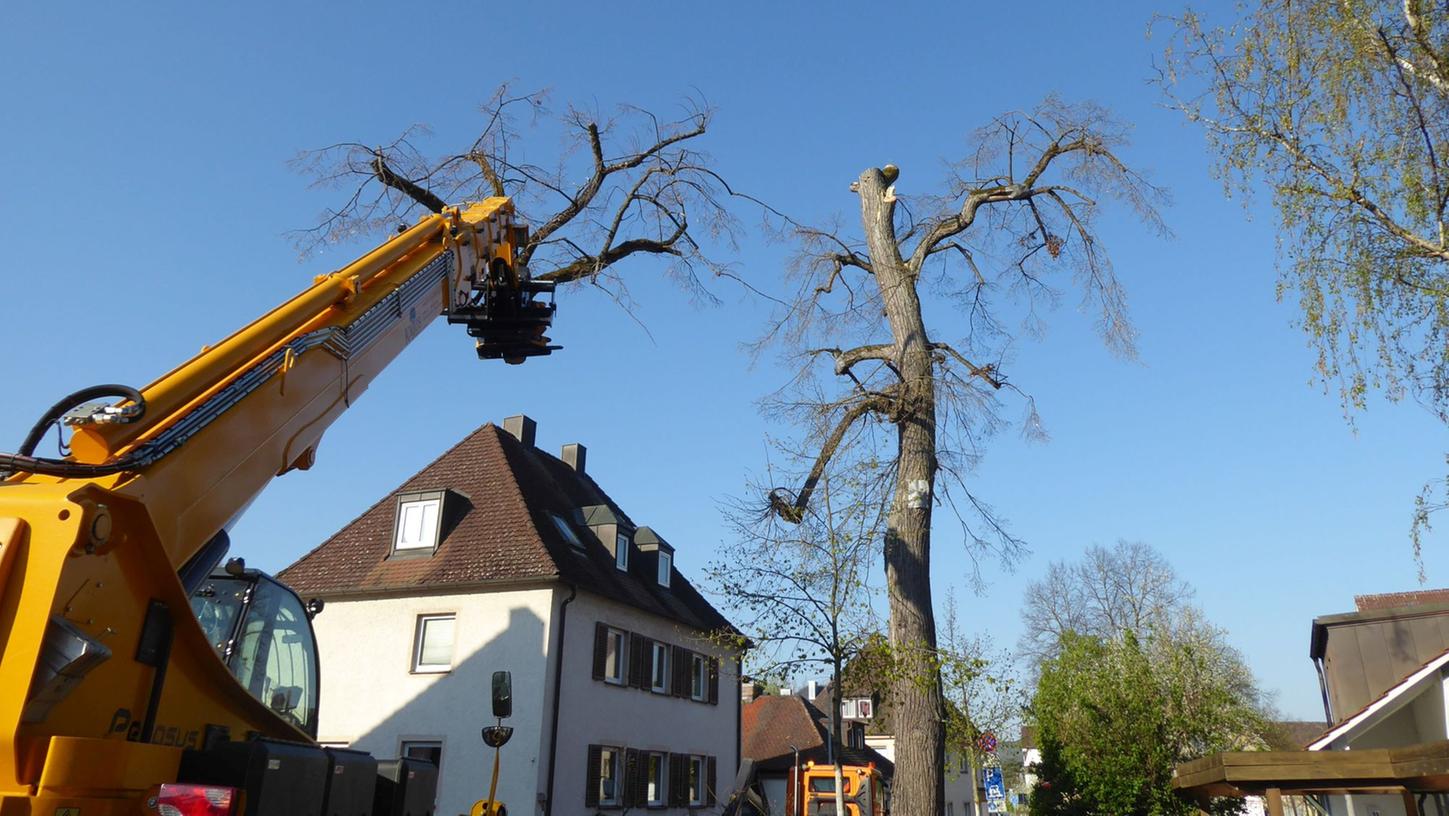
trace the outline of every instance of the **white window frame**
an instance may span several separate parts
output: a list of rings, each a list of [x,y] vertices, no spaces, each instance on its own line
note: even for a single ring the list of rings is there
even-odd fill
[[[627,572],[629,564],[629,555],[630,539],[625,533],[618,533],[616,536],[616,545],[615,549],[616,563],[616,569]]]
[[[650,665],[651,677],[651,690],[658,693],[668,693],[670,680],[669,663],[671,649],[669,645],[655,640],[651,647],[651,661]]]
[[[690,696],[693,701],[705,701],[708,697],[708,673],[709,661],[707,656],[696,653],[691,653],[691,683]]]
[[[686,777],[686,782],[688,789],[688,806],[693,807],[704,806],[707,793],[705,789],[707,784],[706,776],[707,772],[707,761],[704,756],[696,755],[689,755],[689,772]]]
[[[394,532],[393,551],[399,553],[430,551],[436,549],[443,505],[442,495],[434,495],[411,498],[399,498]],[[417,538],[405,540],[404,536],[408,529],[406,519],[411,509],[417,509],[421,514]],[[431,523],[429,523],[429,510],[431,510]]]
[[[662,549],[658,553],[658,573],[657,578],[659,585],[666,588],[670,587],[671,582],[672,564],[672,554]]]
[[[648,752],[644,754],[646,766],[646,788],[644,793],[647,807],[663,807],[667,805],[668,768],[668,754],[661,752]],[[656,775],[649,775],[647,769],[649,762],[657,758]],[[652,786],[654,793],[649,792]]]
[[[607,627],[607,633],[605,651],[604,682],[616,685],[628,685],[628,654],[629,638],[628,633],[623,630],[612,627]],[[614,651],[614,674],[611,674],[608,660],[609,650],[617,641],[617,647]]]
[[[611,746],[601,746],[599,776],[599,807],[618,807],[622,802],[622,788],[621,769],[624,752],[622,748]],[[610,779],[613,783],[613,795],[609,797],[604,796],[604,782]],[[603,772],[605,767],[609,767],[610,773],[607,778]]]
[[[456,613],[434,613],[417,615],[411,665],[412,673],[445,673],[451,671],[456,650],[457,632]],[[452,622],[453,630],[447,663],[423,663],[424,644],[429,622],[447,620]]]

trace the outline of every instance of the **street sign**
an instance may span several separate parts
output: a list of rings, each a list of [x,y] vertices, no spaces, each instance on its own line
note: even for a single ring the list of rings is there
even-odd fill
[[[1006,797],[1001,766],[994,766],[983,769],[983,783],[989,813],[1006,813]]]

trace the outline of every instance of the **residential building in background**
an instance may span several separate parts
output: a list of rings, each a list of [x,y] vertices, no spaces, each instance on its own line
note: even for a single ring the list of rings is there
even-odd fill
[[[557,457],[535,448],[536,425],[524,416],[480,427],[278,576],[303,596],[327,602],[314,622],[322,665],[319,740],[388,756],[405,755],[433,760],[440,767],[437,814],[464,814],[486,794],[493,755],[481,742],[480,727],[491,724],[490,677],[497,669],[512,672],[513,739],[503,748],[498,797],[512,813],[570,816],[643,808],[681,814],[717,811],[736,772],[740,739],[739,658],[711,636],[734,630],[674,566],[674,547],[656,532],[633,521],[587,473],[584,445],[566,444]]]
[[[814,689],[814,682],[808,685],[804,694],[763,694],[761,687],[747,680],[741,686],[742,714],[742,758],[754,761],[756,783],[766,799],[772,816],[784,816],[795,811],[795,780],[806,763],[829,765],[830,716],[811,702],[806,695]],[[890,758],[854,739],[847,739],[841,747],[841,764],[864,766],[873,765],[880,770],[888,789],[893,776],[894,765]]]
[[[1329,726],[1305,745],[1310,751],[1406,747],[1449,739],[1449,607],[1449,588],[1355,597],[1355,612],[1323,616],[1313,620],[1309,653],[1318,671]],[[1402,795],[1327,796],[1332,816],[1383,816],[1406,813]]]

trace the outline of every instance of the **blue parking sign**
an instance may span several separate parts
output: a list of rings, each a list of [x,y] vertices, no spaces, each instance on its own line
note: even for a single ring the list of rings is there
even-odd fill
[[[998,766],[994,766],[983,769],[983,784],[989,813],[1006,813],[1005,791],[1002,774],[1002,769]]]

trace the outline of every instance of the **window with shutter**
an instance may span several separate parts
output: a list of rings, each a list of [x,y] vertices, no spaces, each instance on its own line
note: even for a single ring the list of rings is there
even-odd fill
[[[670,686],[670,680],[668,672],[670,646],[656,641],[651,643],[651,686],[651,690],[660,693],[668,693]]]
[[[667,793],[668,781],[667,777],[668,761],[668,755],[663,753],[649,753],[644,764],[644,804],[652,808],[664,807],[667,803]]]
[[[629,679],[628,650],[629,633],[609,626],[606,630],[603,676],[604,682],[619,685],[626,685]]]
[[[623,786],[621,776],[621,749],[605,746],[600,750],[600,760],[598,766],[598,807],[614,807],[619,806],[623,796]]]
[[[706,765],[707,769],[705,782],[706,788],[706,796],[705,800],[706,804],[711,806],[715,804],[716,800],[717,780],[717,766],[716,757],[712,756],[706,757]]]
[[[690,698],[697,701],[706,701],[708,697],[708,661],[704,655],[690,653]]]

